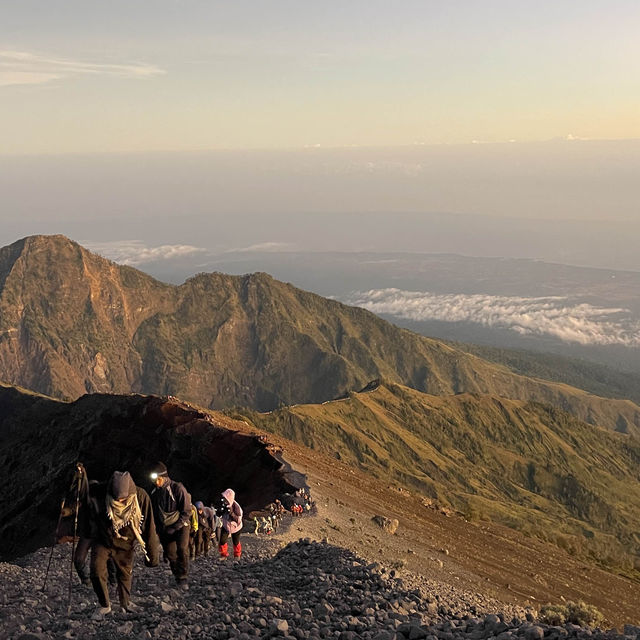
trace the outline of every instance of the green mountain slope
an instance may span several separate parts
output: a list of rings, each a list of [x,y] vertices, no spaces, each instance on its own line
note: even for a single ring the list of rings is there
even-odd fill
[[[613,398],[625,398],[640,404],[640,374],[623,371],[593,361],[547,353],[470,344],[450,341],[442,341],[453,347],[474,355],[488,361],[506,366],[512,371],[521,375],[562,383],[579,388],[599,396]]]
[[[619,434],[581,422],[564,411],[537,403],[468,394],[434,397],[393,383],[385,383],[370,391],[350,394],[347,399],[316,405],[289,406],[267,414],[249,413],[244,414],[257,426],[337,457],[378,477],[389,480],[459,510],[469,518],[499,522],[560,545],[579,555],[589,556],[634,574],[634,569],[640,569],[640,465],[640,439]]]
[[[587,422],[631,434],[640,432],[640,408],[628,400],[603,399],[567,386],[525,377],[445,344],[396,327],[369,312],[308,293],[260,273],[239,277],[216,273],[199,275],[178,286],[165,285],[134,269],[117,265],[86,250],[63,236],[34,236],[0,249],[0,380],[63,399],[74,399],[87,392],[135,392],[174,395],[206,407],[220,408],[241,405],[263,410],[284,404],[322,402],[363,386],[371,379],[382,378],[435,395],[474,393],[545,402],[561,408]]]

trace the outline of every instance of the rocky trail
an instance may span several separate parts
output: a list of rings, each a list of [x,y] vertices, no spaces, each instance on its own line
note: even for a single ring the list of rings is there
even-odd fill
[[[307,638],[374,639],[482,640],[496,637],[502,640],[554,640],[562,638],[625,638],[616,632],[589,631],[572,625],[553,627],[536,623],[531,611],[498,602],[418,576],[398,578],[395,571],[362,559],[347,549],[305,538],[285,544],[285,539],[294,535],[291,530],[275,537],[244,535],[245,554],[241,560],[220,560],[215,553],[193,562],[188,592],[177,591],[167,565],[149,569],[138,562],[134,572],[133,600],[137,607],[135,612],[121,612],[114,592],[113,612],[100,620],[90,619],[97,606],[92,589],[81,585],[74,573],[70,613],[67,617],[67,593],[70,546],[56,546],[46,592],[41,591],[49,554],[45,548],[10,564],[0,564],[3,588],[0,594],[0,637],[26,640],[41,638],[151,639],[284,637],[302,639]],[[627,626],[627,637],[638,637],[640,628]]]

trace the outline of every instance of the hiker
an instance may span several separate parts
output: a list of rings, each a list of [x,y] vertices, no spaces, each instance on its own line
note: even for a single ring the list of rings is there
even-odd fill
[[[92,513],[97,513],[97,496],[100,492],[100,483],[95,480],[88,481],[85,470],[81,463],[78,463],[78,475],[80,476],[79,495],[80,508],[78,512],[78,541],[73,558],[74,566],[82,584],[86,586],[91,586],[89,554],[92,542],[96,535],[95,526],[95,517],[92,517]],[[117,585],[116,568],[113,559],[109,558],[107,562],[108,576],[108,584]]]
[[[94,614],[94,619],[98,620],[111,612],[108,583],[108,561],[113,559],[116,569],[117,590],[120,605],[124,611],[132,611],[135,607],[130,600],[135,549],[139,546],[145,554],[145,564],[152,567],[158,565],[158,553],[159,549],[150,498],[145,490],[136,486],[129,472],[114,471],[106,485],[99,485],[94,492],[93,502],[94,508],[90,512],[95,536],[92,540],[90,572],[92,585],[99,601],[100,607]]]
[[[190,559],[194,559],[198,555],[196,546],[197,542],[197,538],[199,527],[198,515],[196,507],[192,504],[191,509],[190,515],[189,548],[189,555]],[[190,502],[192,497],[189,494]]]
[[[213,532],[214,522],[214,515],[212,509],[206,506],[200,501],[196,501],[195,506],[198,517],[198,531],[196,537],[196,556],[201,555],[208,556],[210,541]]]
[[[274,523],[274,529],[276,528],[283,516],[286,511],[280,500],[276,499],[272,504],[270,508],[271,516]]]
[[[268,520],[266,517],[262,517],[262,532],[266,534],[270,534],[273,532],[270,520],[270,517]]]
[[[231,534],[233,546],[233,554],[235,558],[241,558],[242,550],[240,539],[240,534],[243,524],[243,512],[241,507],[235,500],[235,492],[231,489],[226,489],[222,494],[221,506],[219,507],[217,512],[222,518],[222,528],[219,543],[219,549],[220,557],[224,559],[228,557],[228,538]]]
[[[221,536],[222,528],[222,516],[218,515],[214,507],[209,507],[213,513],[213,533],[211,537],[212,540],[215,540],[216,545],[219,545]]]
[[[168,560],[173,575],[179,588],[188,589],[187,577],[189,570],[189,543],[191,512],[191,502],[189,494],[182,483],[174,481],[169,478],[167,467],[164,463],[160,462],[154,466],[151,477],[156,486],[150,495],[158,533],[164,552],[164,557]]]

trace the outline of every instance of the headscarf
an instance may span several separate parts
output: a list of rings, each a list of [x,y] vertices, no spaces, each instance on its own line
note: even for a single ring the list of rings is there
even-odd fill
[[[229,505],[230,506],[232,505],[235,500],[235,494],[234,490],[229,488],[222,492],[222,496],[225,498]]]
[[[106,505],[107,515],[112,524],[113,531],[116,538],[125,538],[119,533],[122,529],[130,525],[136,538],[145,552],[145,544],[141,536],[141,529],[143,517],[137,497],[136,486],[128,471],[123,472],[115,471],[108,482],[107,488]],[[119,501],[126,499],[124,503]]]

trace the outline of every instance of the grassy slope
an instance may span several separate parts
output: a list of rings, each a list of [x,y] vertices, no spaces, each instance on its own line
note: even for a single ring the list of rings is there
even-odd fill
[[[389,479],[455,508],[470,518],[492,520],[551,541],[579,555],[590,556],[627,571],[634,570],[633,556],[640,552],[640,461],[640,440],[586,424],[557,409],[535,403],[466,394],[449,397],[428,396],[399,385],[385,383],[372,392],[351,394],[348,399],[317,405],[299,405],[264,414],[247,415],[257,426],[337,457],[376,476]]]
[[[506,366],[511,370],[521,375],[562,383],[585,390],[599,396],[613,398],[625,398],[640,404],[640,374],[620,371],[608,366],[591,361],[548,353],[468,344],[450,341],[443,341],[453,347],[474,355],[488,361]]]

